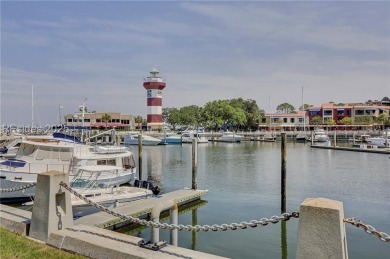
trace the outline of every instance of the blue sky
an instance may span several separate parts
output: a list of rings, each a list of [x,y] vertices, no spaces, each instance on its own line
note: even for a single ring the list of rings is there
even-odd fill
[[[62,114],[74,112],[86,96],[88,109],[105,112],[114,111],[146,117],[146,91],[141,84],[152,68],[157,68],[168,84],[163,93],[163,107],[181,107],[189,105],[203,105],[211,100],[239,98],[254,99],[262,109],[273,112],[278,104],[288,102],[299,108],[301,101],[301,88],[304,87],[304,102],[316,105],[330,101],[341,102],[362,102],[390,95],[390,3],[386,1],[343,1],[275,1],[107,1],[1,1],[1,111],[0,124],[29,124],[31,120],[31,85],[34,85],[34,117],[41,125],[58,123],[58,108],[60,104],[64,107]]]

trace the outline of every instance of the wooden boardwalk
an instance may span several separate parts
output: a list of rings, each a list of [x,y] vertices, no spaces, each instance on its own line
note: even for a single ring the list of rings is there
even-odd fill
[[[377,149],[369,148],[363,149],[363,148],[345,147],[341,147],[335,146],[337,147],[331,146],[323,146],[311,145],[312,148],[326,149],[337,150],[347,151],[360,152],[372,153],[383,154],[390,154],[390,149],[386,148]]]
[[[205,190],[199,190],[183,189],[172,192],[163,194],[157,197],[152,197],[147,199],[141,200],[136,201],[126,205],[118,207],[113,209],[113,211],[137,218],[147,216],[152,210],[152,208],[156,206],[165,201],[176,200],[177,204],[180,206],[196,200],[199,200],[201,196],[206,194],[209,191]],[[123,220],[105,212],[99,212],[93,214],[82,217],[74,221],[75,224],[81,224],[91,226],[96,226],[102,228],[107,228],[111,229],[119,227],[128,224]]]

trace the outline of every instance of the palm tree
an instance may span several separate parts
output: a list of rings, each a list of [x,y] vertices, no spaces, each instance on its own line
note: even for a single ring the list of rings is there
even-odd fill
[[[136,116],[135,119],[135,123],[138,123],[138,128],[141,129],[140,124],[143,123],[143,118],[140,116]]]
[[[102,116],[102,121],[106,123],[106,130],[108,126],[108,121],[112,120],[111,119],[111,115],[110,115],[106,113]]]

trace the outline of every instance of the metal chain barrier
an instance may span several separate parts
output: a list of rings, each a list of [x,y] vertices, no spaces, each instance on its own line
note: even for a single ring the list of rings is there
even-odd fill
[[[23,190],[36,186],[37,183],[35,181],[34,183],[28,184],[24,186],[18,187],[7,189],[0,189],[0,191],[1,193],[12,192]]]
[[[245,229],[248,227],[254,228],[258,226],[265,226],[271,223],[275,224],[281,221],[288,221],[291,217],[295,218],[299,218],[299,212],[284,213],[280,216],[273,216],[270,218],[263,218],[259,220],[252,220],[248,222],[235,223],[218,225],[215,224],[211,226],[207,225],[202,226],[198,225],[193,226],[191,225],[178,225],[163,223],[159,223],[136,218],[129,216],[113,211],[98,204],[92,201],[78,193],[66,184],[67,183],[62,182],[59,184],[78,198],[84,200],[88,204],[97,208],[98,209],[116,217],[142,225],[146,226],[151,227],[174,230],[176,229],[180,231],[184,230],[197,232],[201,231],[208,232],[209,230],[216,231],[223,231],[230,230]]]
[[[62,182],[59,184],[78,198],[84,200],[88,204],[97,208],[98,209],[116,217],[118,217],[124,220],[139,224],[145,226],[172,230],[176,229],[180,231],[184,230],[197,232],[201,231],[208,232],[209,230],[216,231],[223,231],[230,230],[245,229],[249,227],[254,228],[261,226],[265,226],[271,223],[275,224],[281,221],[287,221],[291,218],[299,218],[299,212],[284,213],[279,216],[273,216],[270,218],[263,218],[259,220],[252,220],[248,222],[244,221],[239,223],[235,223],[218,225],[215,224],[211,226],[207,225],[202,226],[198,225],[193,226],[191,225],[178,225],[163,223],[159,223],[129,216],[113,211],[98,204],[92,201],[78,193],[66,184],[67,183]],[[366,233],[371,235],[375,235],[381,240],[385,242],[390,242],[390,236],[383,232],[378,231],[370,225],[364,224],[361,220],[357,220],[354,218],[345,218],[343,221],[346,223],[351,224],[357,227],[364,229]]]
[[[343,220],[344,222],[363,229],[364,231],[370,235],[374,235],[376,236],[381,240],[385,242],[390,242],[390,238],[389,234],[384,233],[377,230],[372,226],[364,223],[360,220],[356,220],[353,216],[353,218],[346,218]]]

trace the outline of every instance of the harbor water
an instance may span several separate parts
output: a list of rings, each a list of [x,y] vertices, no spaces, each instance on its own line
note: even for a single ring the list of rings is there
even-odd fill
[[[198,145],[198,166],[197,175],[198,189],[210,190],[203,198],[207,203],[200,207],[179,216],[179,224],[188,225],[192,224],[205,225],[239,223],[243,221],[258,220],[281,214],[280,189],[281,161],[280,142],[245,142],[241,143],[211,143]],[[315,198],[320,197],[342,201],[344,205],[345,217],[355,217],[383,232],[390,233],[390,162],[389,155],[319,149],[310,148],[309,143],[287,143],[287,212],[299,211],[299,206],[305,198]],[[204,252],[232,258],[295,258],[298,220],[293,218],[285,223],[271,224],[266,226],[233,231],[203,232],[194,233],[185,231],[179,232],[179,246]],[[166,192],[177,190],[186,187],[191,188],[192,164],[192,148],[190,143],[181,145],[151,146],[143,146],[143,180],[151,180]],[[387,258],[390,253],[390,245],[352,225],[346,225],[349,258]],[[146,239],[150,239],[150,229],[145,229],[136,234]],[[169,230],[160,230],[160,239],[169,241]],[[138,146],[130,146],[137,158]]]

